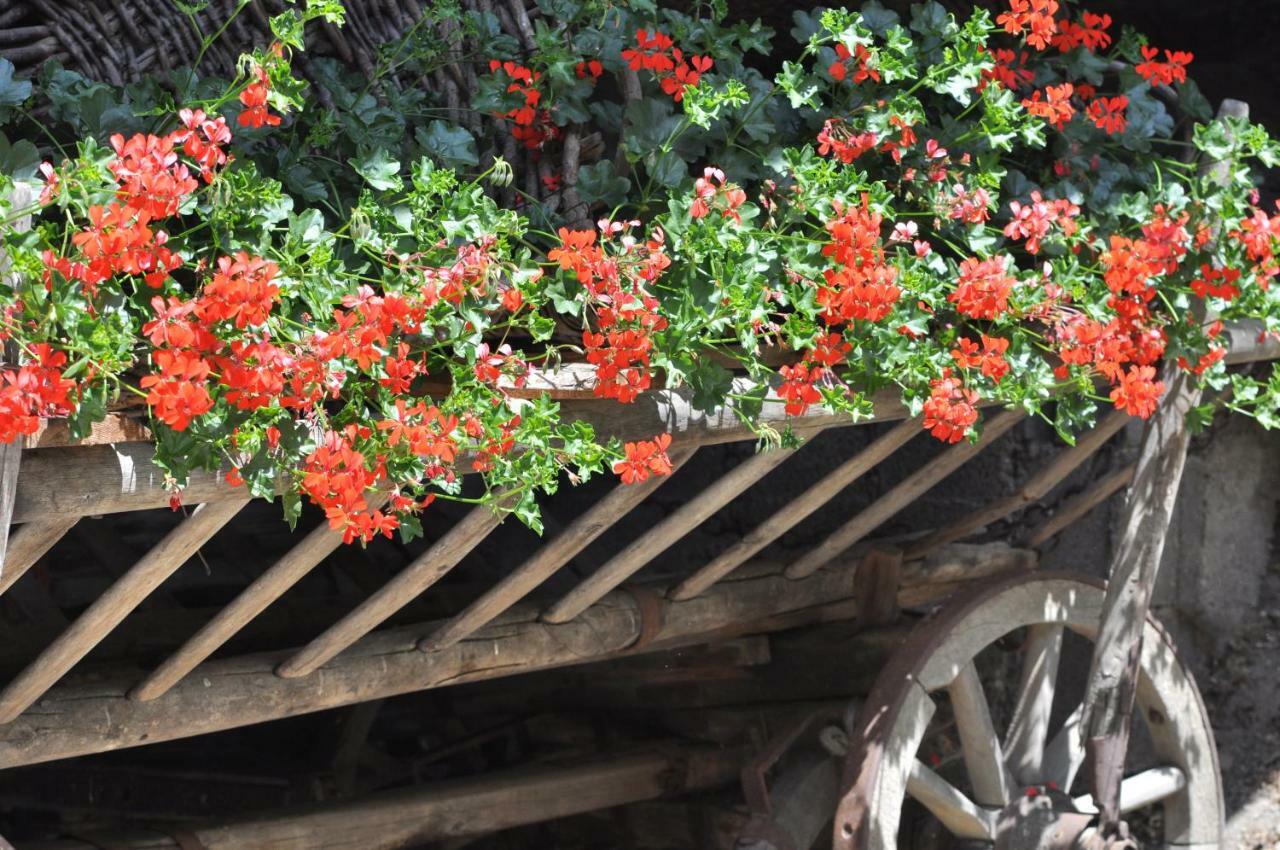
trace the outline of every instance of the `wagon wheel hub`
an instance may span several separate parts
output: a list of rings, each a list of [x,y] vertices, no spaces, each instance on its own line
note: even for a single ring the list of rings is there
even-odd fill
[[[1072,850],[1082,847],[1076,842],[1092,823],[1093,817],[1078,810],[1069,796],[1053,788],[1035,785],[1010,802],[998,815],[994,850]],[[1121,850],[1109,847],[1088,848],[1090,850]]]

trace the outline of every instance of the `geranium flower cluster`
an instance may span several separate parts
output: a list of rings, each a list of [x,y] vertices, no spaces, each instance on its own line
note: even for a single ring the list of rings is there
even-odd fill
[[[663,433],[650,440],[624,443],[624,458],[613,465],[613,470],[624,484],[635,484],[645,481],[651,476],[663,476],[671,474],[674,466],[667,452],[672,440],[671,434]]]
[[[822,310],[821,318],[830,327],[858,321],[879,322],[890,314],[902,293],[896,282],[899,269],[887,263],[881,237],[882,216],[870,209],[868,199],[864,197],[860,206],[845,207],[837,201],[833,205],[837,215],[824,224],[832,241],[822,249],[835,266],[824,271],[824,281],[817,291],[817,301]]]
[[[690,210],[691,217],[698,219],[708,216],[713,207],[721,211],[722,217],[734,220],[738,225],[742,223],[741,213],[737,212],[746,199],[746,193],[742,188],[734,184],[726,184],[723,170],[713,167],[706,167],[702,176],[695,181],[694,198]]]
[[[39,343],[31,346],[29,359],[19,367],[0,369],[0,443],[11,443],[20,437],[37,433],[43,418],[56,418],[70,415],[73,403],[72,395],[76,383],[63,375],[67,360],[65,353],[53,349],[49,344]]]
[[[672,262],[665,252],[663,232],[655,231],[643,242],[629,233],[639,222],[614,222],[602,220],[598,222],[599,242],[595,231],[559,230],[561,245],[548,253],[548,259],[558,264],[562,270],[572,271],[587,293],[587,307],[593,314],[596,330],[584,329],[582,339],[587,361],[596,367],[595,395],[629,404],[652,385],[650,365],[653,348],[653,335],[667,327],[667,319],[659,312],[659,303],[648,289]]]
[[[687,61],[682,50],[675,46],[671,37],[661,32],[641,29],[636,32],[636,47],[624,49],[621,55],[633,71],[646,70],[652,73],[659,82],[660,88],[676,102],[683,101],[685,86],[698,86],[702,75],[708,72],[714,64],[711,56],[691,55]]]
[[[524,101],[522,105],[513,108],[504,115],[512,124],[511,132],[515,139],[530,150],[540,150],[547,142],[560,137],[562,130],[554,123],[550,111],[540,106],[543,95],[538,86],[542,74],[513,61],[502,61],[494,59],[489,62],[490,72],[503,74],[509,81],[506,92],[518,94]]]

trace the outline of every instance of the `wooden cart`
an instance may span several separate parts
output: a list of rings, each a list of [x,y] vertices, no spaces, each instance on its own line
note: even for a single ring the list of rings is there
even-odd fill
[[[537,588],[669,479],[617,487],[547,539],[523,563],[444,620],[383,625],[422,596],[494,530],[500,518],[476,507],[387,582],[302,645],[212,659],[213,654],[257,620],[270,620],[273,603],[341,546],[338,534],[323,526],[305,535],[201,626],[191,621],[180,647],[144,670],[139,660],[78,675],[77,663],[134,618],[169,577],[244,511],[245,495],[216,475],[197,476],[185,496],[196,507],[47,643],[32,648],[24,666],[0,691],[0,769],[174,740],[408,693],[529,672],[648,656],[678,667],[679,651],[812,624],[840,622],[881,631],[905,610],[927,610],[957,590],[956,602],[928,619],[886,665],[864,709],[841,724],[812,724],[830,754],[848,752],[843,801],[836,806],[834,777],[823,794],[764,791],[766,768],[787,746],[765,758],[750,749],[683,744],[593,762],[393,791],[208,826],[125,834],[96,847],[395,847],[471,834],[732,782],[745,765],[755,816],[741,846],[781,848],[836,818],[836,847],[945,846],[899,843],[902,811],[922,807],[954,835],[1010,847],[1071,845],[1034,842],[1014,829],[1052,809],[1057,822],[1087,823],[1090,800],[1065,797],[1084,759],[1086,720],[1079,709],[1052,730],[1054,686],[1066,631],[1094,640],[1107,605],[1128,606],[1120,625],[1146,623],[1135,696],[1161,764],[1118,785],[1121,812],[1160,804],[1169,846],[1216,848],[1223,810],[1212,734],[1194,685],[1133,588],[1149,588],[1152,535],[1163,536],[1188,439],[1179,419],[1192,394],[1173,377],[1165,406],[1149,426],[1138,462],[1097,481],[1022,542],[1037,546],[1135,478],[1127,539],[1143,551],[1120,556],[1130,594],[1107,597],[1096,579],[1034,571],[1035,552],[1002,544],[966,545],[956,541],[1042,498],[1124,427],[1129,418],[1113,412],[1012,493],[952,523],[903,539],[872,538],[873,532],[941,480],[993,445],[1025,417],[1018,411],[995,412],[978,442],[951,446],[890,487],[802,556],[784,565],[760,562],[759,552],[900,449],[922,430],[894,399],[877,399],[873,423],[898,421],[700,569],[664,585],[632,580],[644,566],[801,449],[761,452],[725,472],[558,599],[541,597]],[[139,424],[115,416],[79,445],[69,445],[55,425],[3,455],[3,529],[14,523],[4,555],[0,592],[11,591],[84,518],[164,507],[170,498]],[[678,391],[654,392],[628,407],[589,399],[590,375],[570,370],[533,383],[558,395],[567,415],[590,420],[601,433],[635,438],[669,430],[677,469],[703,446],[753,437],[734,417],[698,414]],[[974,659],[1013,632],[1026,635],[1010,729],[997,735]],[[941,703],[946,703],[959,743],[947,760],[967,768],[967,782],[954,782],[917,754]],[[1280,351],[1250,328],[1231,328],[1231,362],[1275,358]],[[815,411],[789,422],[807,437],[849,422]],[[96,838],[23,845],[67,850],[95,846]],[[830,758],[820,758],[800,774],[836,776]],[[782,424],[782,404],[770,399],[764,421]]]

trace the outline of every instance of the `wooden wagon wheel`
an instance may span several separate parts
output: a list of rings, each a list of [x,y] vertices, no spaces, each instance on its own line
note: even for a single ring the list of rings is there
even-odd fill
[[[880,675],[857,722],[846,765],[845,788],[834,822],[834,850],[909,850],[920,846],[907,838],[903,806],[921,807],[940,824],[938,831],[973,844],[941,843],[948,847],[993,844],[998,848],[1068,848],[1090,819],[1088,796],[1068,797],[1084,758],[1080,705],[1053,729],[1054,700],[1065,631],[1095,639],[1105,597],[1101,581],[1067,572],[1017,576],[975,588],[920,625]],[[1157,767],[1125,777],[1121,805],[1127,813],[1158,806],[1163,810],[1163,847],[1208,850],[1218,849],[1225,811],[1213,734],[1199,692],[1160,625],[1148,617],[1143,645],[1136,711],[1147,727]],[[998,734],[974,661],[981,651],[1021,633],[1022,671],[1006,734]],[[952,762],[963,777],[953,782],[918,757],[928,726],[943,701],[951,705],[962,758]]]

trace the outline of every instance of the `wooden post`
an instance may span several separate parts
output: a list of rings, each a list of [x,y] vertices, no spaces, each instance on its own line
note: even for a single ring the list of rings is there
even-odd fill
[[[1147,422],[1122,522],[1121,535],[1112,561],[1108,587],[1085,696],[1085,739],[1091,762],[1094,799],[1098,801],[1104,832],[1120,823],[1120,789],[1138,680],[1142,636],[1190,441],[1184,418],[1200,402],[1201,392],[1194,377],[1170,361],[1162,371],[1165,392],[1154,414]],[[1240,101],[1224,100],[1218,112],[1219,120],[1228,117],[1248,118],[1248,105]],[[1207,171],[1221,181],[1229,172],[1231,162],[1208,165]]]

